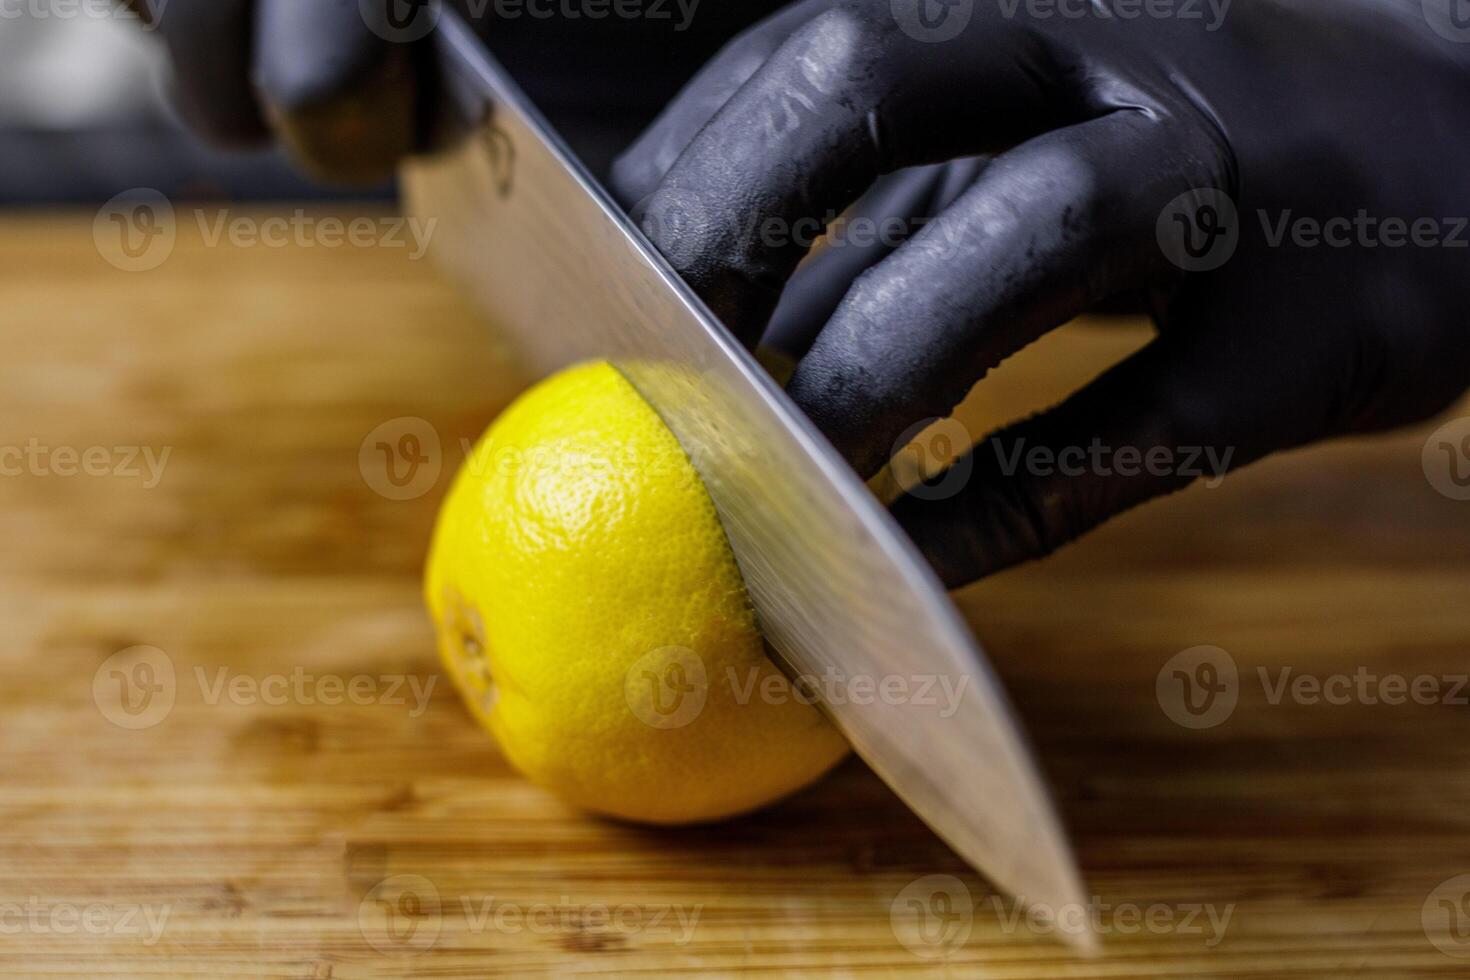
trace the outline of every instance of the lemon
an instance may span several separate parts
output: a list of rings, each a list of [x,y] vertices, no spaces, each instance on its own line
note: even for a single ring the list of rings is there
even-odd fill
[[[767,656],[742,579],[708,493],[673,434],[625,378],[605,362],[571,367],[528,390],[499,417],[466,459],[440,512],[427,566],[426,595],[444,664],[474,715],[496,738],[511,764],[573,805],[621,818],[654,823],[702,822],[750,810],[799,789],[831,768],[848,750],[840,734],[778,671]]]

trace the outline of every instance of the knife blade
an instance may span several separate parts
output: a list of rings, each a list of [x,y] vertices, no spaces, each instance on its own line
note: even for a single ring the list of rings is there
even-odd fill
[[[576,159],[463,21],[446,9],[436,30],[440,130],[452,134],[440,151],[405,163],[401,179],[410,215],[435,224],[429,250],[478,302],[527,369],[541,374],[584,359],[609,359],[665,420],[701,475],[727,533],[766,638],[783,670],[815,696],[861,757],[958,855],[1031,909],[1053,913],[1085,903],[1082,881],[1060,821],[1002,687],[937,579],[874,496],[748,353],[727,332]],[[1085,925],[1059,923],[1058,934],[1083,947],[1094,941]]]

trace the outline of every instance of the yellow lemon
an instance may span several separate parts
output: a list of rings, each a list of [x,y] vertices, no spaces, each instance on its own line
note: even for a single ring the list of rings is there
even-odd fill
[[[527,391],[499,417],[470,454],[441,509],[427,566],[426,595],[445,667],[471,709],[520,771],[574,805],[618,817],[657,823],[705,821],[756,808],[804,786],[833,766],[848,750],[840,734],[786,680],[767,657],[739,571],[707,491],[674,436],[625,378],[605,362],[567,369]]]

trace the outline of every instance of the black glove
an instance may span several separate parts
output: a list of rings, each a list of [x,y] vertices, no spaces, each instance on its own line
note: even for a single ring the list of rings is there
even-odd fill
[[[326,179],[359,183],[387,179],[402,156],[424,146],[431,90],[429,67],[431,35],[440,20],[437,0],[128,0],[166,40],[175,74],[175,101],[187,123],[217,144],[247,147],[267,144],[275,130],[307,170]],[[576,0],[445,0],[471,22],[542,109],[571,132],[592,122],[616,131],[620,149],[709,54],[734,33],[774,7],[772,0],[631,0],[617,4]]]
[[[174,71],[174,100],[183,118],[212,142],[227,146],[248,147],[266,145],[275,129],[305,167],[317,175],[345,182],[374,182],[390,177],[397,160],[414,148],[419,137],[420,38],[432,22],[431,12],[402,0],[382,0],[381,7],[352,0],[167,0],[135,0],[134,6],[146,15],[155,8],[156,30],[166,41]]]
[[[1158,0],[862,0],[808,0],[742,36],[709,65],[615,167],[615,186],[671,260],[743,341],[756,343],[806,247],[795,226],[846,208],[885,173],[964,158],[961,163],[896,174],[875,189],[879,210],[942,209],[908,240],[827,252],[804,267],[776,322],[782,340],[811,343],[789,384],[789,392],[864,476],[878,470],[914,422],[948,413],[989,369],[1052,328],[1104,302],[1152,312],[1160,336],[1053,410],[989,437],[964,462],[973,470],[954,493],[915,492],[893,509],[950,586],[1048,552],[1129,507],[1189,484],[1207,459],[1234,467],[1317,439],[1408,424],[1445,409],[1470,382],[1470,33],[1433,0]]]

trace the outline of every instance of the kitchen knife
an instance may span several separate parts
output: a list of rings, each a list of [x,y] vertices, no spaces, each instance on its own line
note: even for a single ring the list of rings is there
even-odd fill
[[[935,832],[992,882],[1042,914],[1058,916],[1057,933],[1085,947],[1093,941],[1081,917],[1060,912],[1086,904],[1082,884],[1066,837],[1000,684],[934,574],[872,494],[741,345],[724,330],[636,227],[579,164],[464,22],[445,9],[435,33],[443,150],[407,162],[402,175],[409,211],[422,222],[434,221],[430,250],[474,296],[526,367],[540,374],[582,359],[609,359],[668,423],[704,480],[730,541],[765,635],[784,671],[814,693],[861,757]],[[690,199],[685,217],[698,220],[699,201]]]

